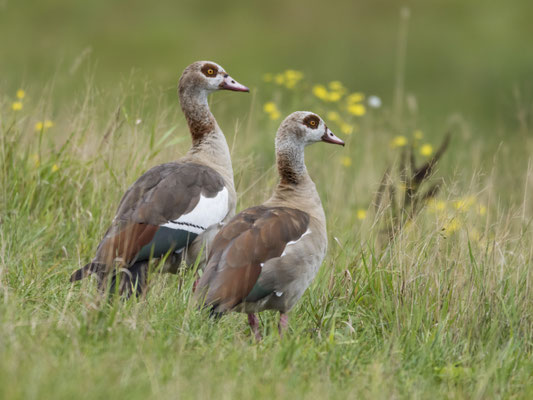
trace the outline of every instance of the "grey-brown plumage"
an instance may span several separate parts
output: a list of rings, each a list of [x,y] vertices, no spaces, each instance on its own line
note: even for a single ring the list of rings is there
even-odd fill
[[[141,291],[145,289],[148,259],[170,254],[171,263],[165,265],[167,271],[175,271],[179,262],[185,258],[188,263],[196,259],[200,250],[209,244],[220,223],[234,216],[236,200],[230,154],[225,138],[209,109],[206,95],[220,89],[243,91],[249,90],[236,82],[217,64],[205,61],[193,63],[185,69],[180,79],[178,90],[181,106],[187,120],[192,139],[192,147],[184,157],[177,161],[156,166],[145,173],[130,187],[121,200],[115,217],[99,245],[92,261],[72,274],[71,281],[79,280],[91,273],[97,273],[101,289],[105,287],[109,272],[114,277],[116,267],[122,268],[124,272],[121,290],[127,293],[132,290],[131,284],[138,284],[137,289]]]
[[[212,306],[215,312],[222,312],[230,310],[244,300],[249,301],[257,300],[277,290],[273,281],[266,285],[256,285],[265,262],[282,255],[288,243],[299,240],[308,228],[310,217],[307,213],[297,209],[285,207],[274,207],[256,206],[248,209],[240,213],[229,222],[215,237],[210,255],[210,267],[205,272],[199,285],[201,291],[204,282],[211,282],[205,299],[206,303]],[[251,293],[255,287],[255,293]]]
[[[344,145],[327,127],[319,117],[310,112],[296,112],[287,117],[280,126],[276,138],[276,157],[280,180],[272,197],[261,206],[249,208],[231,219],[218,233],[213,242],[205,271],[198,284],[196,295],[199,301],[211,308],[214,313],[221,313],[232,310],[248,313],[250,324],[257,338],[261,338],[255,312],[271,309],[280,311],[280,334],[287,322],[286,313],[292,308],[313,280],[324,258],[327,246],[326,221],[321,202],[314,183],[308,175],[304,160],[304,148],[309,144],[320,141]]]

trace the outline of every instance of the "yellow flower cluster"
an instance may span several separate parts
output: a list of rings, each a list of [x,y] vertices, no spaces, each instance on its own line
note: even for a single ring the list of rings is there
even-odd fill
[[[427,144],[423,144],[420,148],[420,154],[427,157],[431,156],[433,153],[433,148],[431,144],[425,143]]]
[[[273,82],[280,86],[284,86],[289,89],[295,88],[298,83],[303,79],[304,74],[300,71],[289,69],[281,73],[274,74],[268,73],[263,76],[263,80],[266,82]]]
[[[452,218],[451,220],[446,223],[443,229],[444,233],[447,234],[451,234],[459,230],[462,226],[462,225],[461,221],[457,218]]]
[[[398,135],[391,140],[390,145],[393,148],[405,147],[408,143],[407,137],[402,135]],[[433,147],[430,143],[425,143],[420,146],[419,151],[422,156],[428,157],[432,155],[434,151]],[[416,148],[418,144],[417,142],[423,138],[423,132],[419,130],[413,132],[414,141],[414,145]]]
[[[487,210],[485,206],[477,203],[475,196],[469,195],[452,201],[446,202],[442,200],[438,200],[433,198],[428,201],[427,206],[429,211],[435,213],[443,213],[449,210],[456,210],[460,212],[466,212],[474,208],[478,215],[484,216]]]
[[[346,92],[346,89],[340,81],[333,81],[328,84],[328,87],[321,85],[314,85],[312,89],[314,95],[321,100],[328,102],[338,102],[343,97]]]
[[[268,102],[263,105],[263,111],[267,114],[268,114],[271,120],[275,120],[279,119],[281,115],[279,110],[274,102],[270,101],[272,102]]]
[[[464,222],[464,218],[462,214],[464,214],[470,210],[473,210],[477,215],[482,216],[486,215],[487,210],[486,206],[477,202],[475,196],[466,196],[461,198],[447,202],[442,200],[438,200],[433,198],[427,202],[427,208],[429,212],[437,215],[439,219],[443,224],[443,232],[446,234],[450,234],[460,230],[463,226]],[[469,226],[469,231],[474,232],[475,228]],[[475,240],[476,234],[471,235]]]
[[[407,143],[408,142],[406,137],[404,136],[398,135],[400,136],[395,136],[392,140],[390,144],[392,148],[396,148],[405,146]]]
[[[340,164],[347,168],[351,166],[352,164],[352,159],[348,156],[344,156],[340,158]]]
[[[44,120],[46,121],[40,121],[35,124],[35,131],[39,131],[37,132],[43,131],[50,128],[54,126],[53,122],[49,120]]]
[[[474,196],[469,196],[453,201],[453,206],[456,210],[461,211],[466,211],[472,207],[476,202],[476,200]]]
[[[349,113],[356,116],[361,116],[365,115],[366,111],[366,107],[362,103],[364,99],[364,94],[357,92],[351,94],[346,97],[346,106]]]
[[[327,121],[334,121],[339,128],[341,133],[345,135],[350,135],[357,129],[357,125],[350,121],[352,116],[361,117],[367,113],[366,101],[364,93],[358,92],[354,92],[350,94],[347,89],[341,81],[335,80],[325,84],[316,84],[311,86],[311,92],[313,96],[327,103],[337,103],[337,111],[329,110]],[[300,71],[289,69],[281,73],[268,73],[263,75],[263,80],[281,86],[291,89],[295,88],[304,77],[303,73]],[[264,105],[264,111],[274,120],[280,117],[279,111],[271,101]],[[381,100],[376,96],[369,96],[368,103],[370,107],[377,108],[381,107]]]
[[[13,111],[19,111],[23,108],[23,104],[22,100],[25,96],[25,91],[22,89],[20,89],[16,91],[16,96],[18,100],[13,102],[11,107]]]
[[[41,161],[39,156],[36,152],[29,157],[33,160],[34,167],[38,168],[39,167],[41,166]],[[53,173],[57,172],[60,168],[58,164],[56,163],[55,163],[50,167],[50,171]]]

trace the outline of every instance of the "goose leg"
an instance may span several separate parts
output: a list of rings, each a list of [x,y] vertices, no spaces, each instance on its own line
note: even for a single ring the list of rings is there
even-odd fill
[[[262,340],[262,338],[259,327],[259,321],[258,317],[254,314],[249,312],[248,317],[248,321],[252,331],[254,334],[255,338],[258,342]]]
[[[283,337],[283,333],[287,330],[288,324],[288,314],[281,312],[280,313],[280,318],[278,326],[278,329],[280,337]]]
[[[110,284],[110,289],[109,293],[112,295],[115,291],[117,283],[119,284],[118,290],[120,295],[124,298],[130,298],[134,293],[137,297],[141,297],[145,293],[147,286],[148,262],[143,262],[134,263],[129,269],[124,269],[112,276]]]

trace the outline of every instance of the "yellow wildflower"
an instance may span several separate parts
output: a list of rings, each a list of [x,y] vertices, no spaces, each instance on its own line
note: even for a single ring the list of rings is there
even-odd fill
[[[53,164],[53,166],[51,168],[52,173],[53,173],[59,170],[59,166],[57,164]]]
[[[19,101],[17,101],[12,103],[12,110],[14,111],[18,111],[22,109],[23,105],[23,103]]]
[[[269,115],[270,119],[272,120],[276,120],[280,118],[280,112],[276,110],[276,111],[271,112]]]
[[[364,100],[364,94],[363,94],[359,92],[357,92],[350,94],[346,99],[348,103],[348,104],[359,103]]]
[[[332,92],[337,93],[338,96],[341,97],[346,93],[346,89],[340,81],[333,81],[328,84],[328,87]]]
[[[479,205],[477,209],[477,211],[480,216],[484,216],[485,215],[487,211],[487,207],[483,205]]]
[[[35,167],[39,167],[40,163],[40,159],[38,154],[33,154],[31,157],[33,160],[34,161],[34,165]]]
[[[391,142],[391,146],[394,148],[398,147],[402,147],[406,145],[407,144],[407,140],[405,136],[395,136]]]
[[[467,211],[471,206],[475,204],[475,197],[473,196],[469,196],[455,201],[453,204],[456,209],[460,211]]]
[[[278,109],[274,102],[268,102],[264,104],[263,108],[264,112],[269,113],[273,112]]]
[[[265,73],[263,76],[263,81],[266,82],[272,82],[273,78],[273,74],[271,73]]]
[[[445,231],[445,233],[449,234],[453,233],[457,231],[461,228],[461,222],[456,218],[454,218],[446,224],[443,230]]]
[[[429,211],[435,213],[442,212],[446,210],[446,204],[445,202],[441,200],[437,200],[433,198],[429,200],[427,204],[428,208]]]
[[[365,106],[361,104],[356,103],[354,104],[350,104],[348,107],[348,112],[356,116],[361,116],[365,114],[366,112],[366,108]]]
[[[418,140],[421,140],[423,137],[423,132],[420,130],[415,130],[413,133],[414,138]]]
[[[285,84],[285,86],[289,89],[290,89],[294,88],[299,81],[303,78],[303,73],[299,71],[289,69],[284,72]]]
[[[296,80],[301,80],[303,77],[303,73],[300,71],[289,69],[290,70],[286,70],[284,74],[287,79]]]
[[[342,96],[342,92],[338,92],[334,91],[336,92],[328,92],[327,95],[324,100],[328,101],[329,102],[336,102],[340,100]]]
[[[342,157],[341,157],[340,161],[343,166],[348,168],[349,167],[352,165],[352,159],[350,157],[346,156]]]
[[[16,97],[19,99],[23,99],[25,96],[25,91],[22,89],[18,89],[16,93]]]
[[[322,100],[323,100],[328,96],[328,92],[326,88],[322,85],[315,85],[312,90],[314,95],[318,98]]]
[[[349,124],[343,122],[340,127],[342,133],[346,135],[351,135],[353,132],[353,126]]]
[[[362,208],[358,209],[357,208],[356,215],[357,219],[362,220],[364,220],[365,219],[367,215],[367,211],[364,209],[360,209]]]
[[[49,120],[44,120],[46,121],[40,121],[35,124],[35,130],[38,131],[45,130],[54,126],[53,122]]]
[[[283,74],[276,74],[274,78],[274,82],[279,85],[283,85],[285,82],[285,78]]]
[[[331,121],[338,121],[340,120],[340,116],[337,112],[333,111],[331,111],[327,113],[327,119]]]
[[[427,144],[422,145],[420,149],[420,154],[424,156],[430,156],[433,152],[433,148],[431,144]]]
[[[331,81],[328,85],[329,89],[333,91],[345,92],[346,89],[340,81]]]
[[[263,111],[268,114],[269,114],[270,119],[275,120],[276,120],[280,117],[280,113],[275,103],[273,102],[268,102],[263,105]]]

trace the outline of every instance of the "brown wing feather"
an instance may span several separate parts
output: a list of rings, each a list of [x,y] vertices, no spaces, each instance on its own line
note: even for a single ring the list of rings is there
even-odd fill
[[[154,167],[140,177],[125,194],[117,210],[116,220],[159,225],[178,218],[194,209],[198,202],[201,194],[207,197],[214,197],[225,186],[221,175],[209,167],[194,163],[168,163]]]
[[[145,245],[151,241],[159,227],[160,226],[138,223],[130,223],[125,226],[115,235],[106,237],[101,243],[97,251],[99,262],[109,265],[113,263],[114,260],[118,260],[126,265],[130,262],[141,249]]]
[[[198,296],[202,296],[205,304],[212,306],[219,312],[227,311],[243,301],[255,285],[261,272],[261,264],[272,258],[279,257],[288,242],[296,240],[304,234],[309,224],[309,215],[302,211],[285,207],[271,207],[259,206],[245,210],[233,218],[217,235],[214,240],[205,272],[198,284]]]
[[[160,225],[172,220],[178,219],[182,215],[188,213],[197,205],[201,195],[208,197],[214,197],[224,186],[224,181],[221,175],[209,167],[194,163],[168,163],[154,167],[141,176],[125,193],[118,207],[116,215],[98,247],[92,263],[108,268],[118,259],[127,267],[142,247],[151,241]]]

